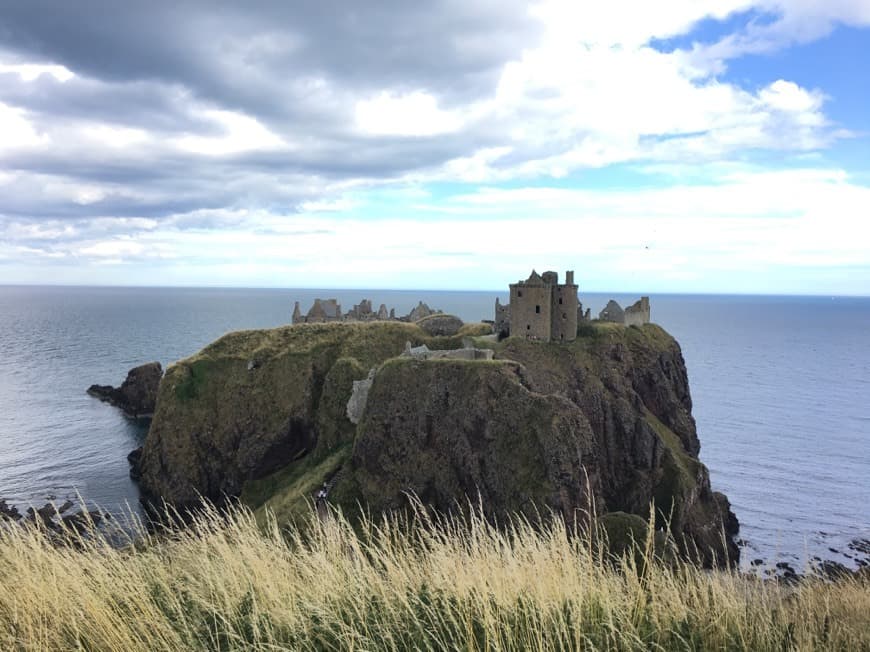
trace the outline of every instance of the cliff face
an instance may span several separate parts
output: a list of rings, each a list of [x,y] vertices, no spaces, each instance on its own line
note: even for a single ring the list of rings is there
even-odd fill
[[[141,461],[143,490],[185,507],[195,503],[199,494],[214,499],[240,494],[252,507],[273,509],[281,519],[300,513],[320,483],[330,480],[330,500],[352,511],[358,500],[374,511],[402,507],[411,491],[433,506],[447,510],[471,498],[495,516],[520,511],[532,516],[542,508],[582,519],[589,508],[647,515],[654,499],[662,524],[668,516],[679,542],[690,550],[697,546],[705,562],[737,557],[734,545],[721,546],[720,527],[733,523],[725,496],[711,492],[706,468],[696,458],[699,449],[685,367],[678,344],[658,326],[590,325],[571,345],[543,344],[514,339],[483,344],[495,349],[495,361],[395,359],[407,341],[436,348],[457,348],[468,329],[453,337],[432,337],[410,323],[309,325],[231,334],[167,371]],[[377,368],[362,417],[356,426],[347,419],[346,406],[354,380],[362,380],[373,366]]]
[[[456,501],[479,500],[486,510],[497,515],[521,511],[533,517],[537,508],[550,507],[569,513],[586,507],[588,494],[584,466],[595,471],[593,434],[580,408],[560,395],[535,393],[522,384],[523,367],[512,361],[415,360],[401,359],[388,362],[376,375],[356,437],[349,466],[352,473],[335,494],[345,503],[358,496],[376,512],[399,507],[407,500],[403,492],[413,491],[426,503],[446,511],[456,507]]]
[[[724,526],[729,535],[737,534],[737,522],[724,495],[711,490],[708,471],[698,458],[700,447],[695,425],[685,363],[678,343],[661,328],[651,323],[639,328],[602,324],[590,327],[586,335],[562,352],[559,347],[540,348],[533,343],[513,339],[505,341],[496,355],[522,363],[526,384],[532,391],[565,397],[580,409],[592,430],[595,454],[595,476],[599,481],[599,509],[647,515],[651,499],[656,502],[658,526],[667,524],[689,550],[697,548],[705,564],[713,563],[712,550],[720,561],[725,558],[737,559],[739,552],[730,539],[723,550],[720,527]]]

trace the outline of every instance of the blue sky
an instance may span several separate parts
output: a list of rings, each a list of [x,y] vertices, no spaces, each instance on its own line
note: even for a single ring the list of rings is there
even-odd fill
[[[574,269],[582,291],[870,294],[870,77],[862,67],[870,58],[870,0],[820,2],[768,0],[579,3],[504,1],[409,3],[391,0],[321,4],[284,2],[125,3],[107,8],[36,1],[5,8],[0,38],[0,283],[373,288],[499,289],[534,269]]]

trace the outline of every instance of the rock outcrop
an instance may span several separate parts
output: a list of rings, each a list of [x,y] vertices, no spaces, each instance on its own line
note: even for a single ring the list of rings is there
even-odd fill
[[[62,543],[68,540],[66,536],[71,531],[83,533],[93,529],[112,516],[94,507],[89,508],[84,505],[78,505],[70,500],[65,500],[62,504],[58,505],[53,502],[47,502],[40,508],[28,507],[23,515],[19,511],[14,505],[10,506],[5,499],[0,499],[0,523],[5,520],[14,522],[24,527],[39,525],[47,534],[51,535],[50,540],[57,543]],[[78,508],[72,511],[74,507]]]
[[[465,497],[480,502],[490,514],[503,515],[518,512],[533,518],[539,508],[550,507],[571,515],[588,507],[588,499],[598,493],[593,435],[581,410],[564,397],[533,392],[523,384],[523,367],[512,361],[477,363],[459,360],[422,361],[406,358],[389,361],[377,372],[357,434],[350,463],[352,482],[332,492],[348,503],[356,495],[377,512],[398,508],[406,502],[407,491],[415,493],[427,504],[446,511],[465,501]],[[584,469],[590,469],[593,475],[587,479]]]
[[[159,362],[152,362],[134,368],[129,371],[125,380],[119,388],[101,385],[93,385],[88,388],[87,393],[93,396],[120,408],[129,416],[136,418],[150,418],[154,413],[160,381],[164,373]]]
[[[429,335],[436,336],[452,336],[458,334],[463,325],[463,321],[455,316],[447,314],[434,314],[420,320],[416,323],[423,331]]]
[[[0,499],[0,520],[4,519],[11,520],[17,520],[21,518],[21,515],[18,509],[13,505],[10,506],[5,499]]]
[[[655,324],[628,329],[605,324],[589,326],[570,344],[545,344],[514,338],[476,341],[493,349],[495,359],[420,359],[399,356],[407,344],[438,349],[460,349],[463,337],[430,336],[414,324],[382,323],[305,325],[229,334],[195,356],[170,367],[160,387],[157,410],[138,465],[144,491],[182,507],[195,505],[200,495],[215,500],[239,495],[254,508],[274,510],[281,519],[306,508],[305,502],[323,481],[333,478],[329,499],[351,513],[358,503],[377,511],[400,508],[412,491],[426,503],[445,510],[479,498],[484,509],[496,518],[518,511],[531,517],[549,510],[582,522],[592,507],[599,513],[619,511],[647,518],[651,501],[656,501],[658,527],[669,523],[679,546],[709,565],[737,559],[737,548],[730,542],[723,547],[721,529],[731,534],[737,526],[726,497],[711,490],[707,471],[697,458],[699,448],[684,362],[677,342]],[[347,415],[354,385],[369,380],[367,401]]]

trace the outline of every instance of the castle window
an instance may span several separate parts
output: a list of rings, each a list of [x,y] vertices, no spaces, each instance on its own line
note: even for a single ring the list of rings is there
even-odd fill
[[[562,316],[563,319],[567,319],[567,314],[565,313],[563,313]]]
[[[517,296],[520,297],[522,297],[522,291],[520,290],[517,291]]]
[[[559,305],[562,305],[563,304],[563,300],[561,296],[558,301]]]
[[[536,305],[536,314],[540,314],[541,311],[540,306],[541,305]]]
[[[527,325],[527,330],[530,330],[530,325]]]

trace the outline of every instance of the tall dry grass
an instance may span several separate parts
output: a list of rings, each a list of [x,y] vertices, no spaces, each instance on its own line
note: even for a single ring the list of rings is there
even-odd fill
[[[635,649],[698,650],[870,649],[870,585],[854,578],[837,582],[805,581],[791,587],[746,577],[736,572],[705,572],[683,562],[669,565],[650,561],[650,549],[611,562],[591,536],[570,536],[558,519],[540,529],[521,522],[496,530],[477,516],[431,521],[421,511],[414,522],[365,522],[356,530],[339,515],[322,524],[314,518],[303,528],[283,531],[272,520],[263,532],[248,510],[237,509],[224,516],[208,509],[186,530],[158,536],[139,531],[137,541],[118,548],[101,538],[75,538],[74,545],[58,546],[33,529],[13,527],[0,534],[0,650],[494,650]]]

